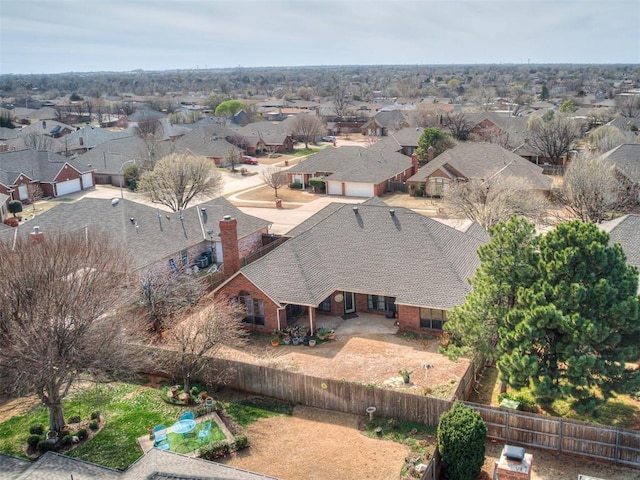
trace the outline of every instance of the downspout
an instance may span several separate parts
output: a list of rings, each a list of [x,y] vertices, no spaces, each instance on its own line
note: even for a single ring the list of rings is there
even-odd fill
[[[311,336],[314,335],[314,325],[313,327],[314,320],[313,316],[315,309],[315,307],[309,306],[309,316],[310,330],[310,334]]]
[[[277,312],[277,329],[280,330],[281,330],[281,326],[280,313],[281,310],[285,310],[286,307],[277,307],[276,314]]]

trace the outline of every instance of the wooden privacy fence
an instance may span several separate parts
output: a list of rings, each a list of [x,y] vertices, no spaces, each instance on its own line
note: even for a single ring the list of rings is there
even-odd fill
[[[465,402],[480,413],[486,424],[489,437],[509,443],[513,443],[571,454],[590,457],[636,467],[640,466],[640,432],[620,429],[524,412],[512,411]]]

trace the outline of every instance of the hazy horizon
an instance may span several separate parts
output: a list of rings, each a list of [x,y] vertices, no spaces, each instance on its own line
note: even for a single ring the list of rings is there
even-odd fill
[[[0,74],[82,73],[235,69],[239,67],[256,68],[422,65],[607,65],[640,63],[640,2],[633,0],[596,1],[592,0],[395,0],[300,0],[296,1],[216,0],[112,0],[106,3],[81,0],[0,0]]]

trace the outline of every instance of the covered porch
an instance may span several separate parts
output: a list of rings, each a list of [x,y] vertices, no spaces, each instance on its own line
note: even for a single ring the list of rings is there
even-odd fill
[[[364,335],[375,334],[396,334],[399,328],[395,319],[386,317],[385,315],[376,314],[365,312],[359,312],[344,319],[340,316],[329,315],[317,312],[314,308],[311,317],[308,310],[300,315],[290,323],[293,326],[298,326],[310,328],[313,334],[318,328],[322,328],[334,330],[337,336],[360,334]]]

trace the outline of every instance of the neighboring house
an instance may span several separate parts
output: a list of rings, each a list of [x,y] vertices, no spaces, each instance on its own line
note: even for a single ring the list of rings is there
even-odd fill
[[[263,235],[267,235],[270,222],[245,214],[221,196],[204,203],[190,207],[181,212],[167,212],[147,205],[124,199],[112,199],[84,198],[75,202],[60,204],[18,227],[20,235],[29,235],[36,225],[42,235],[60,232],[82,232],[87,229],[107,232],[114,240],[123,244],[130,256],[132,271],[158,266],[179,270],[196,266],[200,257],[210,251],[212,261],[217,264],[224,263],[226,251],[219,225],[224,217],[230,215],[237,220],[234,249],[238,250],[239,259],[245,257],[263,246]]]
[[[479,265],[476,249],[488,240],[488,234],[476,225],[463,232],[405,208],[391,209],[377,198],[362,204],[331,204],[288,233],[293,237],[267,255],[241,269],[215,291],[217,296],[239,302],[247,308],[246,324],[264,331],[284,328],[302,314],[307,314],[311,329],[315,329],[318,314],[341,316],[366,312],[396,317],[401,330],[441,332],[448,310],[462,303],[470,289],[469,279]]]
[[[189,153],[195,155],[202,156],[213,160],[216,165],[224,165],[228,163],[228,159],[233,153],[239,158],[244,150],[229,142],[236,133],[232,130],[222,125],[214,124],[195,129],[176,140],[173,144],[174,150],[179,153]]]
[[[407,156],[412,156],[417,149],[419,140],[424,130],[423,128],[419,127],[404,128],[389,134],[389,136],[381,138],[380,140],[368,148],[376,150],[385,149],[390,149],[401,153]]]
[[[485,143],[465,142],[447,150],[419,169],[417,173],[407,180],[412,192],[420,189],[427,195],[440,196],[446,191],[450,183],[457,181],[466,181],[474,179],[487,180],[491,178],[518,178],[531,190],[547,192],[551,190],[552,179],[542,173],[543,169],[533,164],[527,160],[495,144]]]
[[[464,114],[471,128],[469,137],[476,141],[496,143],[508,149],[513,149],[523,144],[528,136],[527,124],[529,120],[525,117],[517,117],[501,115],[493,112],[486,112],[475,114]]]
[[[620,180],[626,185],[629,190],[634,190],[639,203],[640,201],[640,144],[626,144],[620,145],[602,155],[602,158],[607,160],[612,163]]]
[[[637,136],[640,129],[640,117],[624,117],[620,116],[615,118],[607,124],[618,128],[624,132],[631,132]]]
[[[113,469],[53,452],[46,452],[36,460],[32,461],[0,453],[0,470],[4,479],[11,480],[29,479],[34,480],[139,480],[145,479],[200,480],[278,480],[272,477],[224,465],[220,463],[153,448],[124,471]]]
[[[403,113],[399,110],[391,110],[389,111],[381,111],[375,114],[373,118],[365,123],[362,127],[362,134],[372,136],[386,136],[393,132],[400,130],[409,126],[409,123]]]
[[[143,166],[152,151],[157,161],[170,152],[171,143],[162,141],[150,143],[136,136],[128,136],[122,138],[108,141],[101,144],[85,153],[78,156],[76,160],[90,166],[95,170],[96,184],[109,184],[120,187],[125,186],[124,171],[127,165],[132,164]]]
[[[0,193],[0,222],[1,228],[6,226],[3,223],[4,221],[8,216],[7,204],[10,199],[11,198],[7,195],[2,193]],[[6,227],[9,228],[11,227]]]
[[[326,194],[359,197],[368,197],[379,196],[390,190],[390,182],[405,182],[417,169],[417,162],[400,153],[389,150],[376,150],[355,146],[347,146],[338,148],[326,148],[286,171],[288,183],[301,183],[306,189],[311,178],[323,178],[326,183]]]
[[[640,270],[640,215],[633,214],[623,216],[611,221],[601,223],[599,227],[610,234],[610,245],[619,243],[624,251],[626,258],[628,264],[634,266]],[[640,296],[640,282],[637,289]]]
[[[57,197],[94,187],[94,168],[75,160],[68,159],[61,155],[49,152],[25,149],[27,150],[13,151],[0,153],[0,194],[8,195],[11,200],[19,200],[23,201],[29,199],[28,184],[37,184],[41,189],[44,197]]]
[[[234,128],[236,135],[242,136],[247,146],[246,151],[248,155],[258,155],[262,153],[283,153],[293,151],[293,139],[288,129],[290,124],[286,121],[280,122],[274,122],[262,121],[260,122],[254,122],[241,127]]]
[[[98,146],[109,141],[124,138],[131,137],[133,133],[126,131],[114,131],[92,126],[79,129],[65,136],[62,141],[66,152],[70,153],[76,153],[81,154]]]

